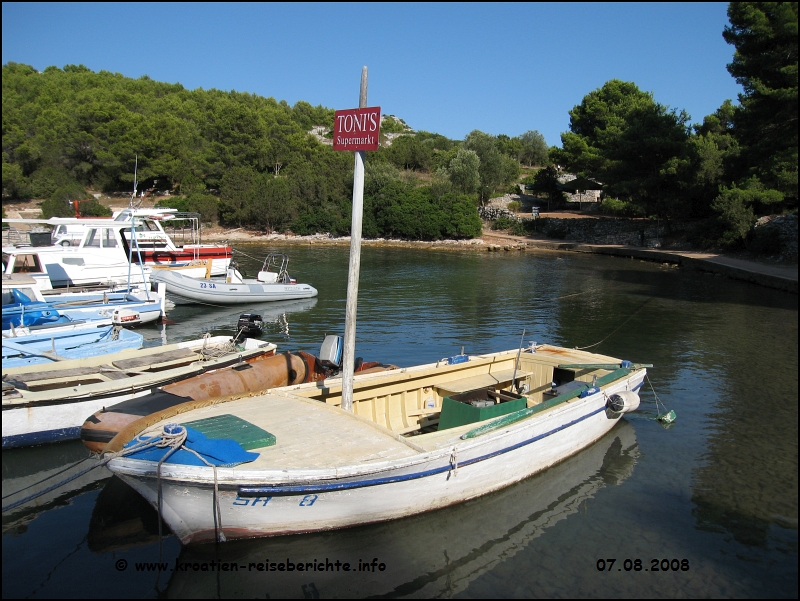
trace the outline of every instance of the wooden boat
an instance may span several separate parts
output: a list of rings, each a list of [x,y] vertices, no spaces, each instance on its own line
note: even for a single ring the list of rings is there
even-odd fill
[[[271,389],[302,383],[322,381],[339,372],[341,368],[341,337],[329,334],[323,343],[319,356],[300,351],[253,358],[244,362],[205,372],[161,386],[148,394],[127,400],[112,406],[105,406],[86,419],[81,429],[81,439],[92,453],[101,453],[109,442],[123,430],[144,417],[157,412],[162,412],[190,401],[201,401],[234,395],[261,393]],[[373,373],[397,368],[396,366],[373,362],[359,361],[355,373]]]
[[[33,365],[39,365],[72,359],[82,359],[115,353],[123,350],[141,348],[143,341],[142,335],[115,325],[108,325],[104,322],[91,321],[79,324],[55,324],[56,327],[33,330],[26,330],[27,335],[8,337],[4,336],[2,342],[2,355],[3,369]]]
[[[646,371],[644,366],[601,355],[545,345],[520,353],[516,350],[447,360],[390,372],[356,376],[353,380],[353,412],[341,410],[342,380],[333,379],[287,387],[250,397],[186,403],[144,418],[121,433],[106,447],[107,453],[120,452],[107,466],[155,506],[183,544],[334,529],[399,518],[452,505],[507,486],[558,463],[601,438],[627,412],[636,410]],[[171,438],[173,447],[158,450],[142,446]]]
[[[197,567],[184,571],[176,568],[170,575],[166,596],[173,598],[196,598],[213,589],[221,598],[253,598],[263,595],[265,573],[255,570],[199,572],[198,565],[257,565],[267,562],[294,562],[296,570],[269,571],[269,594],[274,598],[296,598],[308,590],[322,598],[366,598],[405,597],[434,599],[454,597],[502,561],[510,561],[556,525],[563,526],[588,500],[625,481],[633,472],[639,452],[635,428],[623,419],[613,430],[585,450],[538,475],[482,499],[402,520],[361,528],[357,532],[284,537],[241,542],[231,545],[196,545],[183,548],[174,565]],[[112,550],[120,541],[157,542],[157,514],[151,508],[134,514],[135,501],[111,484],[119,481],[114,477],[98,497],[89,531],[89,545],[93,539],[107,541],[105,550]],[[350,563],[350,570],[297,570],[297,563],[325,559]],[[117,495],[103,500],[106,490]]]
[[[121,402],[147,395],[160,386],[213,370],[275,353],[276,345],[251,339],[231,346],[229,336],[219,336],[139,350],[127,350],[111,355],[96,356],[41,365],[11,368],[3,361],[2,406],[2,445],[3,449],[79,438],[81,426],[88,415]]]
[[[192,278],[172,270],[154,271],[150,277],[151,281],[165,284],[167,293],[176,303],[197,303],[217,306],[224,305],[292,300],[316,297],[318,293],[316,289],[307,284],[299,284],[287,273],[288,259],[285,254],[273,253],[266,258],[256,280],[244,279],[234,267],[229,267],[225,281]]]

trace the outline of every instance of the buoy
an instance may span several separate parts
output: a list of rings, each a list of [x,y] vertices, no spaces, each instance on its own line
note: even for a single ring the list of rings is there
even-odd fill
[[[607,407],[618,413],[626,413],[634,411],[639,407],[640,402],[640,398],[638,394],[632,391],[623,391],[614,394],[607,400]]]

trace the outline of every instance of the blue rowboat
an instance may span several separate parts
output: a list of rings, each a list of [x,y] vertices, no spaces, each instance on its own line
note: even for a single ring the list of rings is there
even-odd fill
[[[2,349],[3,368],[8,368],[34,364],[44,364],[67,359],[78,359],[118,352],[122,350],[141,348],[143,341],[142,335],[113,325],[96,326],[90,322],[74,328],[41,331],[15,338],[3,338]]]

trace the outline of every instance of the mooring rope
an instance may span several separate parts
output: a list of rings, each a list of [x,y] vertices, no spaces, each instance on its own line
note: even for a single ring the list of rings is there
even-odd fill
[[[2,507],[2,514],[50,492],[82,476],[96,468],[104,466],[113,459],[122,456],[141,450],[150,446],[155,446],[155,442],[143,441],[137,438],[137,444],[118,453],[112,453],[91,466],[80,471],[36,493]],[[46,481],[57,474],[46,478],[35,484],[5,496],[3,498],[17,494],[22,491]],[[86,458],[64,469],[59,474],[72,468],[89,458]]]
[[[586,346],[582,347],[575,347],[575,350],[583,350],[598,346],[604,342],[624,326],[635,316],[643,309],[645,305],[649,303],[653,299],[647,299],[632,313],[631,313],[627,319],[609,334],[600,341],[591,345]]]
[[[261,260],[246,253],[237,248],[233,248],[234,253],[238,253],[248,258],[257,262],[260,262]]]
[[[3,500],[16,495],[24,491],[37,486],[52,478],[53,478],[71,469],[93,457],[90,453],[88,456],[66,467],[59,471],[44,478],[38,482],[29,485],[25,487],[2,496]],[[5,511],[4,507],[3,511]]]
[[[666,406],[660,400],[649,378],[649,374],[645,374],[645,377],[653,393],[656,405],[656,414],[659,415],[667,412]],[[658,410],[660,406],[663,411]]]

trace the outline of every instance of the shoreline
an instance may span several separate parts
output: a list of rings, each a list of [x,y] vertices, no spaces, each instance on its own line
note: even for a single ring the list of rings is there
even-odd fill
[[[798,266],[771,264],[714,253],[693,251],[654,249],[621,245],[586,244],[573,241],[552,240],[544,237],[516,236],[483,229],[481,237],[467,240],[414,241],[394,239],[362,239],[362,245],[379,247],[424,248],[435,250],[478,250],[484,252],[538,251],[575,252],[606,255],[674,265],[684,268],[720,275],[795,294],[798,293]],[[350,237],[333,237],[321,234],[302,236],[279,234],[258,234],[241,228],[230,230],[215,228],[203,235],[203,242],[227,242],[232,245],[249,245],[253,244],[350,246]]]

